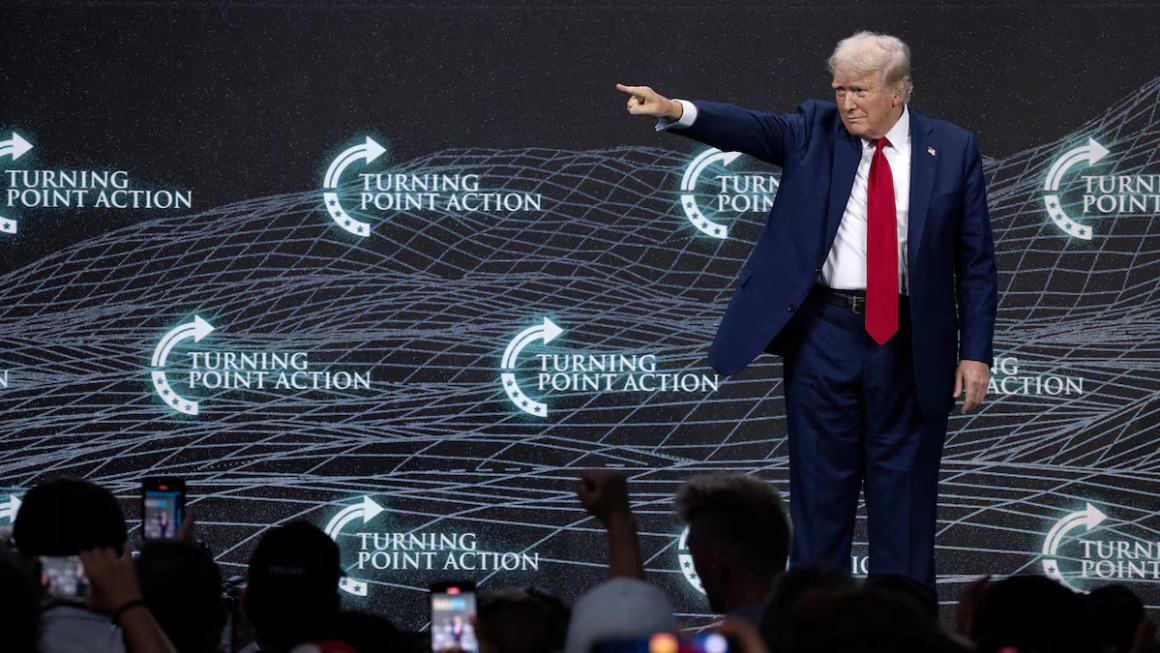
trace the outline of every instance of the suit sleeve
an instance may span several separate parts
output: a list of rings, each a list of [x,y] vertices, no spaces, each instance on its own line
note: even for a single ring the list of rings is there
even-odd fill
[[[964,166],[963,211],[957,241],[955,266],[960,335],[960,360],[973,360],[991,364],[993,360],[993,332],[996,319],[998,290],[994,247],[980,152],[974,136],[969,135]]]
[[[806,131],[806,112],[812,103],[807,102],[794,114],[780,115],[747,109],[724,103],[701,101],[695,101],[697,112],[692,125],[681,129],[672,129],[672,133],[683,135],[723,151],[739,151],[774,165],[784,167],[787,156],[804,146]]]

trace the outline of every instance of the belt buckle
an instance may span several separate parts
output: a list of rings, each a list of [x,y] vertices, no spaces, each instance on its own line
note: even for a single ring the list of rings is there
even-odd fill
[[[864,313],[865,303],[865,298],[855,295],[850,297],[851,305],[850,310],[854,313],[860,315]],[[859,304],[861,301],[861,307]]]

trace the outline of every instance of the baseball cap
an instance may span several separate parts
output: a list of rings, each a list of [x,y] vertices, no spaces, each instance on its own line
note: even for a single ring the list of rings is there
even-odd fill
[[[605,639],[646,637],[658,632],[677,632],[677,623],[671,603],[661,590],[646,582],[635,578],[619,577],[607,580],[594,588],[580,598],[573,607],[566,640],[565,653],[589,653],[595,643]]]
[[[248,573],[250,590],[270,588],[292,593],[307,592],[320,592],[333,594],[343,573],[337,544],[318,528],[304,521],[296,521],[270,530],[262,537],[250,560]]]

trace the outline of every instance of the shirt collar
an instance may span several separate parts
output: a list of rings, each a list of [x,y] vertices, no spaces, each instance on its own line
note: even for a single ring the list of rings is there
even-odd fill
[[[894,126],[888,132],[885,136],[891,144],[896,150],[900,150],[904,145],[909,143],[910,133],[910,124],[908,106],[904,104],[904,111]],[[875,142],[867,139],[862,139],[864,147],[870,147],[874,146]]]

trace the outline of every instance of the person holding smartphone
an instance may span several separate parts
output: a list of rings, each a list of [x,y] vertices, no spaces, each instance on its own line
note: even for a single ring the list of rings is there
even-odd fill
[[[41,653],[175,653],[143,602],[129,555],[126,551],[127,527],[118,500],[110,491],[86,481],[75,479],[57,479],[36,485],[25,496],[13,530],[13,537],[22,558],[37,567],[43,586],[40,647]]]
[[[154,618],[143,598],[130,552],[126,551],[119,555],[110,548],[102,548],[84,552],[80,555],[92,587],[92,591],[86,601],[86,606],[94,612],[110,616],[111,621],[120,629],[124,648],[127,653],[178,653]]]

